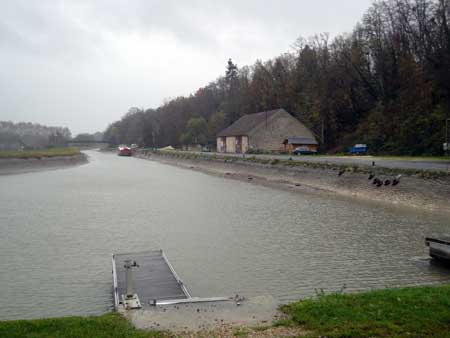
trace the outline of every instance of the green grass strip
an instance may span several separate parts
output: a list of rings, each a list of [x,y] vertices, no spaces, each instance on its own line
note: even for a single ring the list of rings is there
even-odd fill
[[[72,317],[52,319],[29,320],[9,321],[0,321],[0,337],[17,338],[98,338],[158,338],[166,337],[165,333],[152,331],[144,331],[135,329],[125,318],[118,314],[114,313],[108,314],[96,317]]]
[[[21,159],[36,158],[40,158],[64,156],[72,156],[80,154],[80,149],[73,147],[69,147],[65,148],[53,148],[42,150],[35,150],[13,151],[0,151],[0,158],[17,158]]]
[[[340,337],[437,337],[441,338],[450,337],[450,285],[440,287],[428,287],[381,290],[358,294],[335,294],[320,296],[315,299],[305,300],[281,307],[283,311],[290,315],[292,323],[303,326],[313,332],[313,336]]]

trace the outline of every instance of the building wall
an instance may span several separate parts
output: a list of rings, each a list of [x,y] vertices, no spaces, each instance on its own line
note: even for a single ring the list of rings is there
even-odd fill
[[[308,137],[315,138],[312,134],[305,126],[292,116],[290,114],[278,112],[269,118],[266,123],[262,123],[248,133],[249,148],[271,151],[283,151],[285,148],[283,141],[289,137]]]
[[[233,136],[228,136],[230,137],[226,137],[226,152],[229,153],[235,153],[236,151],[236,138]]]
[[[222,153],[235,153],[237,150],[236,144],[237,140],[238,137],[217,137],[216,142],[217,140],[217,146],[216,151]],[[240,136],[241,144],[241,150],[242,154],[247,152],[249,148],[249,144],[248,137],[246,136]]]
[[[226,144],[225,137],[217,137],[217,150],[215,151],[222,153],[226,152]]]
[[[182,148],[183,150],[190,151],[201,151],[203,150],[203,146],[199,144],[190,144],[188,145],[183,145]]]
[[[242,136],[242,153],[246,153],[248,150],[249,146],[248,137],[246,136]]]

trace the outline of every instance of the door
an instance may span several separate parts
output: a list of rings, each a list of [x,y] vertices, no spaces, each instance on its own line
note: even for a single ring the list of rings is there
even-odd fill
[[[242,153],[242,136],[237,136],[236,139],[236,153]]]

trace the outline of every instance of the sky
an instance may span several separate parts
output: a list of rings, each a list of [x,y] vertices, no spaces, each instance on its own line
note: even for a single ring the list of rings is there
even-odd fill
[[[227,60],[231,58],[238,66],[251,65],[258,59],[267,60],[288,51],[299,36],[308,37],[325,31],[332,36],[351,31],[374,0],[237,0],[217,1],[191,0],[187,1],[121,0],[0,0],[0,120],[23,121],[70,128],[73,135],[83,132],[103,131],[111,122],[119,119],[130,107],[156,108],[168,99],[192,93],[224,74]]]

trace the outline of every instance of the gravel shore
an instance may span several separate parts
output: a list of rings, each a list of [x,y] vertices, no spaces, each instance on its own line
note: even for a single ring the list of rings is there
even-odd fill
[[[384,183],[381,187],[373,184],[373,179],[369,179],[370,173],[358,171],[351,167],[345,168],[340,167],[332,168],[311,167],[302,165],[288,166],[282,163],[259,163],[243,159],[209,158],[181,156],[177,154],[148,152],[137,152],[135,156],[144,159],[159,161],[163,163],[227,178],[239,180],[270,187],[295,192],[302,192],[326,194],[346,197],[363,201],[378,203],[383,205],[419,209],[446,213],[450,213],[450,176],[426,177],[403,175],[398,185],[391,185],[396,176],[388,171],[384,173],[378,169],[374,176]],[[391,184],[383,185],[388,180]]]
[[[261,296],[250,299],[244,299],[238,304],[232,301],[205,303],[191,303],[161,306],[131,311],[122,311],[123,315],[137,328],[147,330],[154,330],[168,332],[175,337],[202,337],[206,338],[213,337],[299,337],[308,332],[303,327],[271,327],[274,321],[287,317],[278,310],[278,302],[270,296]]]

